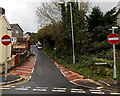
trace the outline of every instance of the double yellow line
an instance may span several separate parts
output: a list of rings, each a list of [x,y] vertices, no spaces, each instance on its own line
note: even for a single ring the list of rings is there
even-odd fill
[[[5,87],[8,86],[9,87],[9,86],[18,85],[18,84],[25,83],[25,82],[28,82],[31,79],[27,77],[21,77],[22,78],[16,79],[16,81],[12,83],[9,84],[5,84],[5,85],[0,85],[0,87]],[[22,79],[23,79],[23,80]],[[17,81],[17,82],[16,81]],[[16,83],[15,83],[16,82]]]

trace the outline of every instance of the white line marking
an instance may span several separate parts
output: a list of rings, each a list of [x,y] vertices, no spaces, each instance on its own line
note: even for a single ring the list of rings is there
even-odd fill
[[[103,81],[99,80],[98,81],[107,85],[109,86],[111,85]]]
[[[37,87],[35,88],[39,88],[41,87]]]
[[[82,79],[75,79],[71,81],[77,81]]]
[[[35,57],[35,62],[36,62],[36,58]],[[35,64],[36,64],[36,63],[35,63]]]
[[[31,68],[35,65],[25,65],[22,67]]]
[[[69,72],[65,72],[63,73],[67,73]]]
[[[70,91],[73,93],[85,93],[85,91]]]
[[[14,88],[17,86],[10,86],[8,87]]]
[[[97,92],[102,90],[97,90],[91,89],[88,91],[97,91]]]
[[[26,87],[24,88],[30,89],[32,87]]]
[[[47,89],[33,89],[33,91],[47,91]]]
[[[19,68],[19,69],[28,70],[33,70],[31,69],[23,68]]]
[[[15,86],[5,86],[4,88],[8,87],[13,88],[15,88]]]
[[[66,69],[65,68],[61,66],[60,68],[62,69]]]
[[[32,69],[32,67],[24,66],[20,68]]]
[[[67,76],[60,70],[60,71],[64,76],[65,77]]]
[[[54,89],[66,90],[66,88],[55,88],[57,87],[53,88]]]
[[[54,87],[52,91],[55,92],[65,92],[66,90],[66,88],[59,88],[55,87],[55,89]]]
[[[30,80],[32,77],[33,76],[29,76]]]
[[[65,92],[65,90],[51,90],[54,92]]]
[[[93,94],[106,94],[103,92],[90,92]]]
[[[73,91],[83,91],[83,89],[70,89]]]
[[[49,87],[35,87],[38,88],[47,89]]]
[[[34,54],[35,54],[34,50],[33,53]]]
[[[36,64],[36,56],[35,58],[34,67]]]
[[[9,88],[0,88],[0,89],[4,90],[2,89],[11,89]]]
[[[26,90],[25,91],[29,89],[27,88],[15,88],[15,90],[24,90],[22,91]]]
[[[20,70],[15,70],[17,71],[27,73],[31,73],[31,72]]]
[[[91,87],[78,84],[72,81],[69,81],[72,83],[78,86],[81,86],[87,88],[93,89],[95,87]]]
[[[120,93],[109,93],[114,95],[115,94],[116,95],[120,95]]]
[[[33,66],[32,73],[34,72],[34,68]]]
[[[58,69],[59,69],[59,66],[55,64]]]
[[[100,89],[104,87],[98,87],[95,89]]]
[[[66,76],[69,77],[76,75],[74,74],[70,75]]]
[[[56,61],[54,64],[57,66],[57,65]]]

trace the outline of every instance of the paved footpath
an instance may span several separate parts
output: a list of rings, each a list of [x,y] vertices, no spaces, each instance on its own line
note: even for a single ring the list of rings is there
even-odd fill
[[[80,92],[77,93],[85,93],[86,89],[89,89],[90,93],[95,94],[115,94],[120,95],[120,92],[107,92],[110,90],[104,90],[104,89],[101,85],[101,83],[94,81],[96,80],[89,79],[70,70],[61,65],[56,62],[52,60],[53,61],[52,63],[46,55],[45,55],[43,51],[41,51],[35,50],[37,55],[37,64],[36,61],[36,56],[31,56],[25,63],[20,66],[15,68],[8,73],[8,76],[19,76],[23,78],[25,78],[27,79],[23,81],[25,82],[19,82],[23,84],[19,86],[25,85],[24,86],[19,88],[15,88],[15,90],[26,90],[32,94],[33,91],[39,91],[43,90],[41,86],[48,86],[43,88],[46,92],[46,88],[50,88],[50,90],[53,86],[52,92],[58,92],[58,88],[61,92],[67,92],[65,91],[66,89],[64,88],[70,89],[71,88],[71,92],[76,93],[76,90],[79,90]],[[81,92],[80,89],[78,89],[71,87],[71,86],[69,87],[67,86],[71,84],[72,83],[78,86],[79,86],[84,89],[85,86],[85,90],[83,90]],[[14,89],[13,91],[9,90],[10,91],[6,91],[6,93],[14,92]],[[17,85],[18,83],[14,84],[12,85]],[[65,88],[62,87],[63,84]],[[61,91],[60,89],[61,89],[65,89]],[[24,88],[26,88],[25,86],[27,86],[27,89]],[[32,74],[33,72],[34,70],[34,74]],[[35,71],[34,69],[35,66]],[[23,83],[26,82],[28,83]],[[101,92],[104,91],[106,92]],[[59,71],[60,69],[60,73]],[[32,89],[32,91],[30,90]],[[49,76],[46,76],[47,75]],[[64,78],[65,77],[67,78]],[[30,82],[27,82],[28,81]],[[61,82],[62,81],[64,82]],[[69,81],[71,82],[68,82]],[[31,89],[30,88],[31,86]],[[49,91],[48,92],[49,94]]]
[[[30,78],[34,70],[34,68],[36,60],[35,56],[33,57],[32,55],[22,66],[18,67],[17,67],[13,70],[12,70],[7,74],[9,75],[18,76],[25,77],[29,77]]]
[[[2,81],[2,83],[0,83],[0,87],[9,86],[15,85],[29,81],[31,78],[32,73],[33,73],[36,62],[36,56],[30,56],[30,58],[29,58],[22,64],[18,67],[16,67],[8,72],[7,77],[7,81],[3,80]],[[3,79],[4,79],[3,75],[2,77],[1,75],[2,79]]]
[[[70,70],[55,62],[55,64],[57,67],[61,72],[70,82],[75,84],[81,86],[89,88],[94,88],[95,87],[96,88],[101,86],[101,84],[91,79],[87,79],[82,75],[80,75],[72,71],[70,71]],[[84,84],[83,85],[83,83],[84,83]]]

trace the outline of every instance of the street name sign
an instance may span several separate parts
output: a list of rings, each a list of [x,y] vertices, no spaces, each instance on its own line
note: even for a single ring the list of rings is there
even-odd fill
[[[104,62],[99,62],[94,64],[98,65],[106,65],[108,63]]]
[[[11,42],[11,37],[8,35],[4,35],[1,40],[2,44],[6,46],[10,44]]]
[[[108,42],[111,44],[118,44],[120,40],[120,38],[118,34],[112,33],[113,34],[109,34],[107,38],[108,38]]]

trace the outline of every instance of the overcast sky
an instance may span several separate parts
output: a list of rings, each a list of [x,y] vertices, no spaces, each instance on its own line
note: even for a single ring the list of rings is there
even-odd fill
[[[45,2],[51,1],[49,0],[0,0],[0,7],[3,7],[4,8],[6,12],[5,14],[10,24],[18,23],[25,32],[37,32],[38,28],[39,28],[39,24],[37,22],[35,11],[36,11],[36,7],[40,5],[40,3],[44,1]],[[88,0],[93,2],[90,3],[91,6],[98,5],[100,6],[103,11],[107,11],[114,7],[115,6],[116,6],[119,0]],[[83,1],[85,0],[81,0]]]

